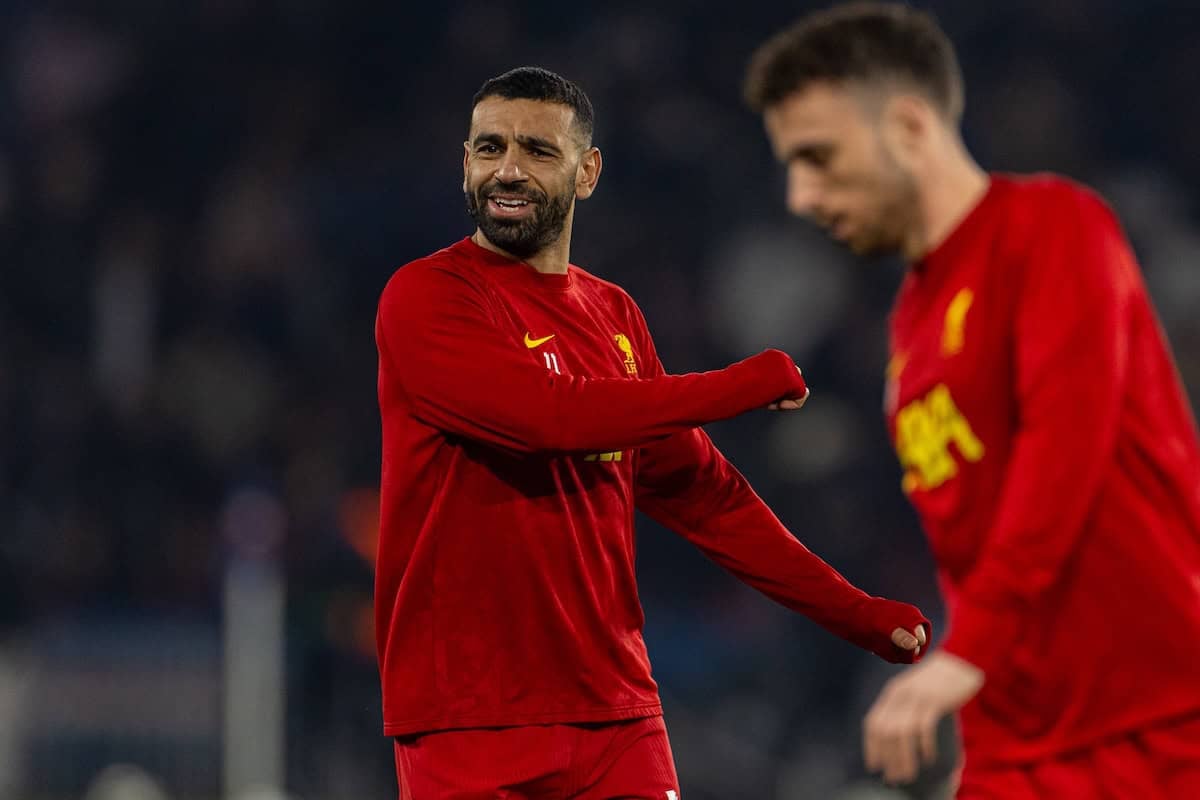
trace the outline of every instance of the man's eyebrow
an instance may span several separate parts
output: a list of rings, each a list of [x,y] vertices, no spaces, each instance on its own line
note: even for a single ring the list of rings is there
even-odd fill
[[[555,153],[561,152],[559,147],[545,138],[527,135],[522,135],[517,137],[517,141],[524,146],[532,148],[536,148]]]
[[[494,144],[501,147],[505,143],[502,136],[496,133],[486,132],[481,132],[472,140],[472,144],[476,146],[486,143]]]

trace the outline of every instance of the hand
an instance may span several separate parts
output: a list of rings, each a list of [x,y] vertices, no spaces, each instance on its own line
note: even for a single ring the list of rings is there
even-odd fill
[[[798,398],[786,398],[770,404],[767,409],[775,411],[784,411],[799,410],[808,399],[810,392],[805,384],[802,396]],[[800,373],[800,367],[796,366],[797,372]],[[803,386],[802,372],[801,374],[801,381]]]
[[[891,638],[894,645],[904,650],[913,651],[914,661],[920,654],[921,648],[927,644],[927,633],[924,625],[919,625],[911,632],[901,628],[896,628],[892,633]]]
[[[930,764],[936,759],[936,726],[942,717],[959,709],[978,693],[984,683],[984,673],[972,664],[948,653],[937,652],[925,659],[923,663],[907,669],[887,683],[865,718],[863,739],[865,764],[870,772],[882,771],[887,783],[909,782],[916,778],[921,763]]]

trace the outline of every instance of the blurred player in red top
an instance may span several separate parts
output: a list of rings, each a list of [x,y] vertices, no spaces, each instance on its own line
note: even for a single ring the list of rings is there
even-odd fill
[[[746,83],[747,102],[762,114],[773,149],[788,170],[788,206],[860,255],[900,253],[909,266],[893,310],[885,400],[887,420],[903,472],[902,486],[920,515],[935,555],[950,617],[942,648],[890,682],[866,717],[864,735],[866,763],[892,781],[908,781],[934,749],[933,730],[939,718],[960,709],[965,760],[960,798],[1200,798],[1200,453],[1195,422],[1133,255],[1112,213],[1093,192],[1060,177],[988,175],[974,163],[958,134],[964,91],[952,45],[930,16],[899,4],[856,3],[812,14],[763,45],[751,61]]]
[[[758,408],[797,410],[809,394],[795,363],[780,351],[768,351],[713,373],[666,375],[638,307],[622,290],[568,262],[575,201],[592,195],[601,172],[601,153],[592,144],[593,110],[578,86],[544,69],[521,68],[488,81],[476,95],[464,157],[464,188],[475,234],[398,270],[382,293],[376,327],[383,440],[381,529],[376,588],[377,633],[387,734],[393,736],[402,798],[638,798],[674,800],[680,791],[644,643],[634,569],[634,511],[638,508],[692,541],[717,563],[777,601],[889,661],[912,663],[928,636],[928,623],[915,607],[861,593],[790,534],[698,426]]]

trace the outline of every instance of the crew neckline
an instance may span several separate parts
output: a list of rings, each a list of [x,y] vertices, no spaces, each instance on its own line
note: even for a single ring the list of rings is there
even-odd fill
[[[471,251],[472,257],[491,267],[499,268],[498,275],[504,278],[518,280],[541,288],[561,290],[571,287],[573,267],[569,264],[567,273],[542,273],[524,261],[510,258],[480,245],[470,236],[466,236],[459,244]]]
[[[926,275],[939,269],[942,265],[953,262],[959,250],[973,239],[977,231],[990,215],[986,212],[996,203],[1005,182],[1001,176],[989,172],[987,189],[975,204],[942,241],[933,249],[911,264],[911,268],[915,273]]]

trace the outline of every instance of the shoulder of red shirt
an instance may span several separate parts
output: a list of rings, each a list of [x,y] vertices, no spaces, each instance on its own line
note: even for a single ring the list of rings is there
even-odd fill
[[[1094,188],[1072,178],[1051,172],[1040,172],[1027,174],[993,173],[991,177],[994,184],[1008,200],[1010,205],[1016,205],[1045,221],[1043,214],[1061,212],[1074,208],[1089,217],[1106,218],[1115,222],[1116,215],[1104,197]]]

